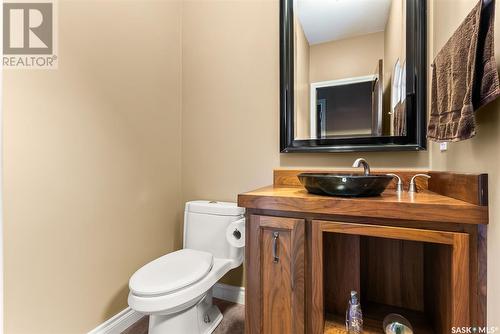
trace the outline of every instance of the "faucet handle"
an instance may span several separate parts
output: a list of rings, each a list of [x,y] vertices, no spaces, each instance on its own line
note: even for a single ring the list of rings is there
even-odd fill
[[[385,175],[391,176],[397,178],[396,189],[397,192],[403,192],[404,188],[403,187],[403,183],[401,177],[396,174],[392,173],[389,173]]]
[[[432,177],[426,174],[416,174],[411,178],[409,188],[409,192],[418,192],[417,185],[416,186],[415,179],[418,177],[424,177],[428,179]]]

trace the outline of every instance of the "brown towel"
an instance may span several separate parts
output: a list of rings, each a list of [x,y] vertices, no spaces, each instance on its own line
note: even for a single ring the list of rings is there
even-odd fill
[[[394,116],[393,120],[394,126],[394,136],[405,136],[406,134],[406,106],[405,101],[401,102],[398,102],[395,107],[394,110]]]
[[[432,79],[431,113],[428,128],[428,139],[438,141],[458,141],[472,138],[476,133],[474,111],[495,99],[500,94],[499,79],[494,54],[494,0],[487,7],[483,8],[483,1],[480,0],[435,58],[433,66]]]

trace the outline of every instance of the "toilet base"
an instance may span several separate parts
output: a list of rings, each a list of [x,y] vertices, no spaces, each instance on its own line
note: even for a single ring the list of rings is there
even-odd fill
[[[212,333],[221,321],[223,316],[217,306],[212,304],[212,294],[210,290],[204,298],[195,305],[183,311],[174,314],[164,315],[150,315],[149,320],[149,334],[208,334]]]

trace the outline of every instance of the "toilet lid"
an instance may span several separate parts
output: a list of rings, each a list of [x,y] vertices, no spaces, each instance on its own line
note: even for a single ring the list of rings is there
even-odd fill
[[[190,249],[183,249],[163,256],[147,264],[134,273],[129,282],[129,287],[132,293],[139,295],[157,295],[166,294],[183,288],[196,282],[207,275],[211,270],[213,263],[213,255],[209,253]]]

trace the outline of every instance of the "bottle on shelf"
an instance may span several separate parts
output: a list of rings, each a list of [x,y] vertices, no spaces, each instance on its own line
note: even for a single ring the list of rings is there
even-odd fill
[[[358,293],[355,291],[351,291],[350,297],[346,313],[346,330],[348,334],[361,334],[363,331],[363,320],[361,306],[359,300]]]

